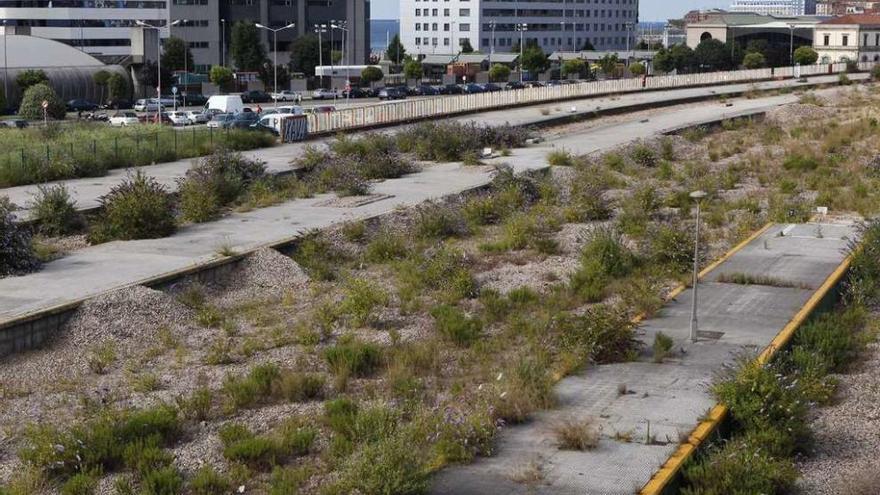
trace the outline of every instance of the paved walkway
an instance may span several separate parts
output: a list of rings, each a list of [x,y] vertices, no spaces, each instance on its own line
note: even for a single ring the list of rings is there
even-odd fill
[[[611,97],[592,98],[480,113],[454,118],[459,121],[471,121],[487,125],[536,125],[544,122],[556,120],[565,115],[578,115],[591,114],[600,110],[619,110],[660,101],[666,102],[683,101],[715,95],[737,94],[755,88],[766,90],[790,87],[803,87],[808,85],[791,80],[762,82],[755,84],[737,84],[700,88],[690,88],[628,94]],[[79,208],[85,210],[98,207],[98,199],[124,178],[130,171],[126,169],[111,170],[105,177],[77,179],[61,181],[67,185]],[[305,146],[324,143],[326,138],[304,143],[297,143],[245,152],[249,156],[266,162],[269,171],[275,173],[290,170],[290,161],[301,155]],[[153,177],[173,191],[177,189],[177,180],[183,176],[193,160],[187,159],[174,162],[141,167],[144,172]],[[25,210],[18,213],[19,218],[28,218],[26,207],[37,191],[36,185],[0,189],[0,196],[7,196],[12,202]],[[811,77],[809,85],[831,83],[837,80],[837,76]],[[726,109],[720,105],[715,106],[725,112],[733,112],[752,101],[767,101],[761,98],[736,103],[733,107]],[[796,101],[796,96],[788,95],[784,102]],[[550,109],[550,115],[542,115],[540,109]],[[852,76],[856,79],[867,77],[862,74]]]
[[[689,434],[714,403],[706,388],[718,371],[745,349],[761,349],[768,345],[844,259],[845,237],[854,231],[850,225],[824,225],[818,236],[817,224],[776,225],[705,276],[699,290],[698,311],[701,333],[697,344],[688,339],[693,290],[686,290],[666,305],[655,317],[640,324],[640,338],[647,346],[637,361],[592,367],[562,380],[557,386],[558,408],[537,414],[530,423],[503,430],[499,437],[493,457],[479,459],[471,465],[448,468],[435,477],[431,493],[449,495],[531,494],[582,495],[632,494],[639,491],[678,446],[680,436]],[[592,421],[602,429],[598,448],[587,452],[559,450],[552,426],[570,418]],[[723,273],[768,275],[808,285],[811,289],[737,285],[716,282]],[[674,339],[676,354],[662,363],[653,363],[649,345],[660,330]],[[524,470],[538,468],[542,480],[526,484],[513,481]],[[620,395],[617,388],[624,384],[629,392]]]

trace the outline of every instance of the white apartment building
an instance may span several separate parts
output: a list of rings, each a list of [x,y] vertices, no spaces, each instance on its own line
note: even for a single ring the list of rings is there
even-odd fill
[[[518,45],[521,37],[527,42],[535,42],[547,53],[558,51],[580,51],[588,41],[598,50],[615,50],[633,46],[640,0],[400,0],[400,19],[401,41],[410,54],[454,54],[460,52],[460,47],[467,39],[474,50],[485,52],[508,52]],[[519,26],[525,24],[525,28],[521,33]]]
[[[167,26],[169,15],[168,4],[170,0],[32,0],[20,1],[0,0],[0,28],[4,25],[11,31],[22,31],[18,28],[29,28],[31,36],[52,39],[72,46],[92,55],[107,58],[127,56],[131,53],[131,33],[136,21],[141,20],[156,26]],[[163,37],[168,35],[167,27],[162,32]]]
[[[880,62],[880,15],[866,14],[854,14],[830,19],[815,26],[813,47],[818,54],[820,63],[833,63],[849,61],[856,62]]]
[[[731,12],[754,13],[768,15],[783,16],[816,15],[816,0],[733,0],[730,10]]]

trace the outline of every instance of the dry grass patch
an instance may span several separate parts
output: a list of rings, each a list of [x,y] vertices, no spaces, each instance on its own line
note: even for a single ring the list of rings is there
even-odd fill
[[[577,420],[572,418],[562,421],[554,426],[553,430],[558,442],[560,450],[572,450],[585,451],[594,449],[598,446],[600,438],[600,433],[592,419]]]

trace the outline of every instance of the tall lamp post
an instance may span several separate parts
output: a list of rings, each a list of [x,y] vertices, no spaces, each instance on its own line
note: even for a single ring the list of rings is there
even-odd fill
[[[186,83],[188,83],[188,57],[189,49],[188,44],[186,40],[185,31],[183,31],[182,35],[182,39],[184,43],[184,75],[183,75],[185,83],[181,86],[184,88],[182,92],[183,100],[183,105],[186,106]],[[178,20],[184,28],[189,21],[186,19]],[[180,84],[180,81],[177,82]]]
[[[3,26],[3,48],[4,70],[4,98],[6,101],[8,106],[9,97],[8,90],[8,75],[7,42],[7,19],[0,20]],[[4,111],[7,109],[3,108],[0,111]]]
[[[278,98],[277,83],[277,32],[296,27],[294,22],[280,28],[273,29],[256,22],[255,27],[266,30],[273,33],[273,64],[274,74],[273,91],[274,107],[277,107]]]
[[[226,19],[220,18],[221,26],[221,58],[220,65],[226,67],[226,58],[225,47],[226,43],[225,38],[226,29],[225,27],[226,23]]]
[[[693,295],[690,328],[690,337],[692,342],[697,342],[698,338],[697,300],[698,292],[699,243],[700,221],[701,200],[707,196],[706,192],[699,190],[690,193],[690,197],[695,200],[697,209],[696,214],[695,241],[693,267]]]
[[[489,65],[490,71],[492,66],[492,57],[494,53],[495,47],[495,38],[496,22],[494,21],[490,21],[491,35],[491,42],[489,54]]]
[[[348,54],[346,48],[346,38],[349,30],[345,26],[344,21],[337,24],[331,24],[331,29],[338,29],[343,32],[342,43],[342,61],[346,68],[346,104],[350,102],[351,87],[350,74],[350,64],[346,63]]]
[[[523,54],[524,56],[524,32],[528,30],[528,24],[524,23],[516,23],[516,29],[520,34],[520,57],[519,61],[520,75],[520,83],[522,83],[524,79]]]
[[[157,104],[156,121],[161,124],[161,119],[160,117],[162,104],[161,103],[161,28],[157,26],[152,25],[140,20],[137,20],[136,24],[148,29],[155,29],[157,33]],[[180,24],[181,20],[175,20],[169,24],[169,28]]]
[[[793,33],[795,28],[795,24],[789,24],[790,34],[790,65],[794,65],[793,56]]]
[[[318,35],[319,47],[319,62],[318,66],[323,68],[323,59],[322,38],[322,34],[327,32],[327,24],[314,24],[314,32]],[[320,79],[321,82],[319,86],[323,88],[323,74]],[[332,56],[332,49],[331,51],[331,58]]]

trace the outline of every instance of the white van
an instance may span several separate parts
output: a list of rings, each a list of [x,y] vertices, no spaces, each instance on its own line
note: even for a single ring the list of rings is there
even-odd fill
[[[245,108],[240,95],[217,95],[209,97],[204,110],[218,110],[223,113],[238,113],[243,112]]]
[[[278,114],[291,115],[304,115],[305,113],[304,108],[300,106],[280,106],[276,108]]]

